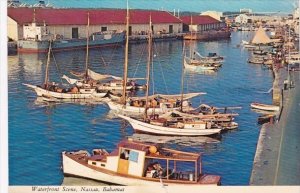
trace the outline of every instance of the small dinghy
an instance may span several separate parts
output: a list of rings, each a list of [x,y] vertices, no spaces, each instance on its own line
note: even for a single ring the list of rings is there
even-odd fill
[[[275,105],[271,105],[265,104],[255,102],[250,104],[251,108],[256,109],[267,111],[279,111],[280,107]]]

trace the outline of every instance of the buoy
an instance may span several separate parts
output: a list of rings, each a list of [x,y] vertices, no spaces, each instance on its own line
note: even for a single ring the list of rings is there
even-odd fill
[[[157,148],[154,146],[150,146],[149,148],[149,152],[153,154],[157,152]]]

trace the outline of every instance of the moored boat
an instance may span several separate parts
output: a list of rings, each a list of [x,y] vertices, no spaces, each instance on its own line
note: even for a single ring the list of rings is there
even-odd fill
[[[103,91],[96,89],[98,88],[84,87],[86,86],[79,87],[75,86],[70,88],[65,88],[58,85],[57,83],[53,82],[51,83],[49,80],[49,71],[50,57],[52,49],[51,45],[53,44],[50,41],[48,52],[47,62],[46,66],[45,75],[45,80],[43,84],[35,86],[36,85],[27,84],[23,83],[23,85],[27,86],[35,91],[38,97],[42,97],[46,99],[48,98],[55,99],[53,98],[60,99],[79,99],[98,98],[102,98],[106,96],[107,95],[107,91]]]
[[[279,111],[280,109],[280,107],[275,105],[271,105],[265,104],[254,102],[255,103],[251,103],[250,105],[252,108],[266,111]]]
[[[181,103],[183,104],[183,108],[188,108],[189,106],[188,99],[198,96],[206,93],[187,93],[189,94],[184,94],[183,98],[183,102],[180,101],[181,95],[168,95],[158,94],[150,96],[148,96],[149,101],[147,102],[150,103],[149,107],[147,108],[147,112],[151,113],[155,113],[159,114],[168,112],[172,111],[181,107]],[[143,114],[145,111],[145,109],[147,97],[128,97],[127,100],[126,104],[122,104],[117,102],[111,101],[107,101],[107,103],[110,109],[115,111],[119,113],[124,113]]]
[[[212,125],[207,122],[201,121],[202,120],[196,121],[192,121],[194,120],[189,121],[187,120],[181,121],[175,120],[168,120],[164,118],[160,118],[153,116],[145,121],[118,114],[119,117],[124,119],[128,121],[136,132],[148,133],[160,135],[179,136],[206,136],[219,134],[221,132],[222,128],[212,128]]]
[[[118,145],[116,149],[110,153],[103,149],[94,149],[92,156],[86,151],[81,150],[76,152],[62,152],[62,165],[64,176],[76,176],[106,182],[111,184],[128,185],[165,185],[169,186],[182,185],[189,185],[194,187],[206,185],[220,185],[221,176],[204,174],[202,170],[202,155],[197,153],[184,152],[172,149],[162,148],[155,144],[150,144],[138,142],[130,140],[123,140]],[[187,170],[186,165],[190,166]]]
[[[112,33],[110,34],[106,33],[106,34],[102,33],[102,34],[98,33],[94,34],[89,38],[89,42],[90,48],[100,47],[112,45],[121,44],[124,42],[125,37],[123,32],[121,33]],[[19,40],[18,43],[18,51],[21,52],[29,53],[42,52],[47,52],[47,50],[49,46],[49,40],[32,40],[28,39],[30,40]],[[52,48],[53,46],[53,51],[62,51],[78,49],[82,49],[86,48],[87,43],[86,45],[87,40],[85,38],[79,39],[61,39],[59,38],[53,41],[53,43]]]

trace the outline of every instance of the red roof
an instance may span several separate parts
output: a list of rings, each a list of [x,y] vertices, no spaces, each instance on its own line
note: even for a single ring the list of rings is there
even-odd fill
[[[8,8],[8,16],[14,20],[19,24],[22,25],[26,23],[31,23],[33,20],[34,11],[37,24],[38,23],[44,23],[44,22],[48,25],[87,25],[87,12],[90,16],[90,25],[117,24],[126,24],[126,10],[122,9],[63,9],[41,8],[21,8]],[[182,23],[182,21],[171,14],[167,12],[163,11],[147,10],[130,10],[130,24],[145,24],[149,23],[150,13],[152,19],[152,23],[156,24],[163,23]]]
[[[192,24],[195,25],[212,24],[219,23],[221,22],[217,20],[212,17],[204,15],[196,15],[192,16],[183,16],[179,18],[183,21],[184,24],[190,25],[191,23],[191,18],[192,20]]]

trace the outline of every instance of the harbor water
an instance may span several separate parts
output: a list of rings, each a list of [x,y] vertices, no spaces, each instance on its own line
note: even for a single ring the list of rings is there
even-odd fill
[[[113,150],[119,141],[130,136],[137,137],[133,133],[132,128],[123,121],[115,118],[109,111],[108,106],[100,102],[82,101],[75,103],[63,103],[59,104],[47,103],[37,100],[34,92],[26,87],[21,83],[38,84],[43,82],[47,54],[20,54],[8,57],[9,121],[9,185],[61,185],[64,179],[61,167],[61,152],[83,149],[91,150],[95,148],[104,148],[109,151]],[[165,146],[187,151],[203,153],[203,172],[220,175],[222,179],[222,185],[248,185],[251,173],[256,146],[260,127],[257,124],[258,114],[250,110],[250,103],[256,101],[263,103],[272,103],[272,96],[266,93],[272,86],[273,79],[271,71],[261,68],[261,66],[247,63],[249,52],[237,46],[243,40],[249,40],[252,34],[251,32],[233,32],[230,40],[203,42],[197,42],[196,50],[205,56],[210,52],[215,52],[225,57],[225,62],[218,72],[212,73],[190,72],[184,71],[185,92],[204,92],[208,93],[192,100],[192,104],[195,108],[201,103],[222,107],[234,106],[242,108],[234,111],[240,115],[234,119],[239,125],[239,129],[229,132],[225,132],[218,139],[184,137],[173,137],[166,142]],[[176,41],[156,42],[154,46],[154,58],[150,93],[180,94],[183,43],[180,39]],[[122,76],[124,59],[124,46],[115,46],[90,50],[89,64],[91,69],[97,72]],[[50,75],[50,80],[57,82],[61,81],[60,77],[64,74],[71,76],[70,71],[83,71],[85,63],[85,50],[64,52],[55,52],[51,60]],[[147,43],[129,45],[129,77],[145,77],[147,52]],[[138,139],[157,140],[166,140],[161,137],[139,135]],[[139,91],[137,95],[144,95],[143,91]],[[187,47],[192,45],[188,41]]]

